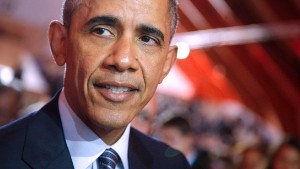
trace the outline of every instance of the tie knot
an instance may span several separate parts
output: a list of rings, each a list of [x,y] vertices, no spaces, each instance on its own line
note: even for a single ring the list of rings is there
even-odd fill
[[[98,163],[99,167],[97,168],[104,169],[115,169],[116,166],[118,161],[118,155],[116,151],[111,148],[106,149],[103,153],[102,153],[98,159]]]

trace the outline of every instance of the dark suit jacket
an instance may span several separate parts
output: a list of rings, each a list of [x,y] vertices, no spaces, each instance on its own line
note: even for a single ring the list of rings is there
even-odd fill
[[[47,104],[40,110],[14,122],[0,128],[0,169],[26,169],[30,168],[39,169],[70,169],[74,168],[72,162],[66,143],[63,131],[58,108],[58,95]],[[181,153],[172,149],[163,143],[156,141],[149,137],[132,128],[131,127],[128,155],[130,169],[188,169],[189,167],[185,158]]]
[[[211,158],[210,160],[210,155],[207,151],[200,149],[198,149],[197,154],[197,156],[195,160],[192,165],[192,169],[206,169],[210,168]]]

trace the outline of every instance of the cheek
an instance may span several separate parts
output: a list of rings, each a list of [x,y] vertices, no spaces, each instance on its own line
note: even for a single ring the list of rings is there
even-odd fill
[[[100,52],[92,45],[84,41],[80,42],[82,43],[77,43],[74,47],[74,49],[72,55],[75,56],[74,59],[73,63],[76,67],[73,69],[77,70],[77,75],[79,76],[76,78],[83,78],[87,80],[86,78],[90,78],[88,77],[98,68],[99,64],[100,60],[99,62],[100,57],[98,56]]]
[[[145,80],[152,84],[154,83],[158,83],[163,73],[163,68],[165,61],[164,59],[163,61],[163,56],[147,56],[147,59],[141,60],[141,63],[140,63],[142,67]]]

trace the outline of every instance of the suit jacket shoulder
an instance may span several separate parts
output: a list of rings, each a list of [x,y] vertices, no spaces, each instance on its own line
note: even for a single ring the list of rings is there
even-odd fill
[[[11,169],[21,168],[26,169],[32,168],[39,169],[70,169],[74,168],[72,162],[65,140],[58,108],[58,95],[57,95],[39,111],[12,123],[0,128],[0,168]],[[165,144],[151,138],[132,128],[130,134],[128,155],[129,165],[130,169],[188,169],[189,167],[185,158],[181,153],[171,148]]]
[[[16,165],[13,163],[20,163],[19,166],[21,166],[25,168],[26,165],[22,159],[22,152],[24,145],[24,141],[26,137],[26,130],[30,121],[31,121],[32,115],[25,117],[23,120],[19,120],[9,124],[1,127],[0,130],[0,168],[12,168]]]
[[[40,110],[14,122],[0,128],[0,168],[12,169],[17,168],[27,169],[28,168],[56,168],[67,169],[74,168],[65,141],[62,127],[58,110],[58,95]]]
[[[173,149],[167,145],[144,134],[133,128],[131,128],[129,143],[129,151],[128,155],[129,161],[129,168],[132,169],[188,169],[190,168],[185,158],[182,153],[178,151]]]

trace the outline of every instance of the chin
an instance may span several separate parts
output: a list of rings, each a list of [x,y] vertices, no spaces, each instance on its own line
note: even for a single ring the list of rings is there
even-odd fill
[[[97,126],[102,127],[100,128],[111,129],[116,129],[125,128],[131,121],[128,119],[124,119],[124,117],[116,116],[111,116],[104,118],[102,117],[104,116],[100,117],[100,119],[96,121]]]

